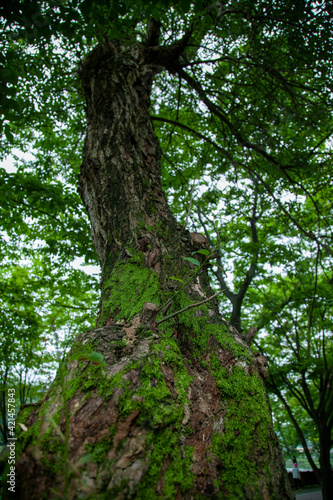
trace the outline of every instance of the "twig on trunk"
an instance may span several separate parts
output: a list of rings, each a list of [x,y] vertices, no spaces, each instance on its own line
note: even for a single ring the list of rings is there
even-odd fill
[[[188,306],[187,307],[175,312],[168,316],[156,322],[156,325],[158,325],[167,320],[173,317],[178,315],[183,312],[187,311],[188,309],[196,307],[205,303],[213,299],[222,293],[222,291],[220,291],[210,297],[202,301],[192,304]]]

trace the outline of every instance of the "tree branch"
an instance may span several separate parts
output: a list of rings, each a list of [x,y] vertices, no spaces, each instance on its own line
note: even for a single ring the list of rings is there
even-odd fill
[[[10,198],[13,203],[27,207],[34,211],[36,211],[53,219],[64,227],[65,227],[65,224],[59,219],[55,216],[47,212],[37,208],[38,207],[35,207],[30,204]]]
[[[189,85],[192,88],[197,92],[200,98],[212,114],[218,117],[222,123],[226,125],[234,136],[239,144],[243,147],[257,152],[272,163],[282,169],[282,167],[276,158],[268,153],[258,146],[246,140],[234,126],[228,118],[223,112],[221,108],[212,102],[207,96],[207,92],[202,88],[201,84],[197,81],[190,75],[182,69],[179,69],[177,72]]]
[[[257,265],[259,256],[259,250],[258,245],[259,241],[258,236],[256,222],[257,224],[258,217],[256,216],[257,206],[258,193],[257,182],[256,184],[255,191],[255,195],[254,202],[252,210],[252,215],[250,221],[252,240],[253,244],[258,246],[255,249],[254,255],[246,276],[237,294],[236,295],[237,299],[242,301],[255,275],[257,269]]]
[[[219,246],[220,241],[219,240],[219,235],[216,230],[218,243],[216,262],[217,262],[218,270],[213,272],[215,276],[219,282],[222,288],[224,294],[229,300],[233,304],[235,300],[236,296],[230,289],[228,285],[223,276],[222,271],[223,265],[222,267],[221,252]],[[202,214],[199,206],[197,211],[199,220],[204,230],[205,234],[210,246],[213,247],[214,245],[206,226],[202,218]]]
[[[273,199],[277,204],[278,206],[283,212],[301,232],[303,234],[308,238],[315,242],[326,250],[329,255],[333,256],[333,251],[327,244],[323,242],[311,231],[306,231],[296,220],[284,207],[280,200],[276,197],[262,177],[257,173],[249,169],[252,175],[259,179],[262,184],[265,188],[268,193]]]
[[[161,320],[157,321],[156,324],[157,325],[161,324],[161,323],[186,311],[192,308],[197,307],[213,299],[222,293],[222,290],[220,291],[208,298],[204,300],[190,305],[180,310],[175,312],[168,316],[167,316]]]
[[[158,121],[171,124],[183,129],[187,131],[213,146],[216,150],[222,153],[233,165],[237,166],[241,166],[241,162],[234,160],[228,152],[211,139],[197,131],[188,126],[177,121],[157,116],[151,116],[152,121]]]

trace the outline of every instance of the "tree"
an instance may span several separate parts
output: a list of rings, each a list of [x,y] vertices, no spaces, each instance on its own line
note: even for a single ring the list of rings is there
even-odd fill
[[[295,354],[290,347],[294,341],[294,332],[284,329],[284,348],[281,352],[281,339],[276,328],[274,303],[263,298],[270,288],[269,280],[275,280],[277,289],[283,289],[286,277],[292,272],[303,277],[310,261],[303,258],[310,252],[318,260],[323,273],[320,278],[318,272],[310,274],[312,280],[326,282],[329,296],[332,282],[331,265],[332,247],[331,159],[332,155],[331,144],[327,141],[332,132],[330,122],[312,122],[308,114],[311,108],[311,116],[331,116],[332,110],[330,99],[325,102],[312,97],[319,82],[316,77],[316,64],[310,72],[300,70],[299,61],[282,75],[280,62],[285,53],[280,45],[270,46],[270,55],[279,53],[279,63],[271,67],[280,82],[281,88],[276,79],[253,79],[253,54],[241,55],[243,74],[239,69],[240,56],[228,59],[224,70],[215,71],[213,82],[207,86],[211,95],[220,100],[240,126],[258,140],[254,145],[248,145],[252,155],[233,156],[223,149],[215,137],[223,137],[227,144],[232,140],[227,127],[208,138],[206,148],[211,145],[216,155],[220,154],[216,163],[222,174],[223,155],[235,166],[234,172],[230,169],[224,177],[234,177],[232,186],[217,189],[214,185],[203,195],[191,201],[196,230],[204,230],[213,247],[216,241],[223,241],[223,251],[218,252],[217,266],[212,270],[227,300],[222,303],[222,310],[230,312],[230,321],[237,329],[241,327],[241,309],[247,323],[267,328],[273,333],[260,343],[262,351],[270,361],[272,376],[279,370],[279,364],[283,364],[285,373],[293,374],[296,382],[300,367],[291,361]],[[320,315],[314,319],[313,308],[319,299],[325,303],[321,314],[326,314],[328,300],[319,298],[310,286],[301,295],[312,305],[304,310],[302,331],[307,331],[307,349],[301,354],[303,380],[316,378],[321,373],[322,383],[309,384],[304,382],[310,400],[320,398],[308,412],[318,440],[318,427],[321,427],[322,444],[320,469],[312,462],[316,474],[323,487],[324,495],[330,497],[332,480],[330,460],[330,451],[332,444],[330,391],[332,362],[328,353],[331,348],[331,327],[323,327]],[[194,137],[202,137],[205,126],[212,132],[211,124],[206,123],[199,133],[196,121],[182,118],[172,120],[166,115],[164,122],[170,126],[185,130]],[[285,404],[292,395],[286,386],[286,379],[279,378],[280,394]],[[297,420],[289,404],[289,410],[299,434],[308,427],[308,419]],[[295,309],[288,308],[293,305],[284,298],[282,315],[295,317]],[[179,201],[186,198],[183,192],[175,196],[178,211],[186,212]],[[265,72],[270,67],[263,48],[260,57]],[[229,95],[218,87],[214,82],[228,82]],[[269,156],[257,147],[262,143],[269,145]],[[227,275],[233,263],[233,290]],[[213,169],[206,169],[214,182],[217,177]],[[246,91],[242,94],[240,81],[246,82]],[[278,276],[273,266],[283,267]],[[253,114],[246,119],[244,113],[250,109]],[[293,75],[297,66],[298,84]],[[218,116],[211,104],[212,117]],[[322,355],[326,358],[324,363],[318,345],[322,345]],[[265,318],[263,318],[260,303],[264,306]],[[280,100],[282,92],[285,96],[283,106]],[[253,286],[252,280],[256,274],[258,279]],[[179,148],[179,135],[174,148]],[[274,345],[274,357],[269,355]],[[259,282],[260,294],[255,292]],[[247,308],[244,313],[245,292]],[[259,125],[262,115],[266,119]],[[186,206],[190,204],[188,194]],[[266,203],[270,197],[273,203]],[[285,361],[286,352],[290,358]],[[307,74],[307,86],[304,78]]]
[[[214,187],[196,201],[199,211],[197,230],[202,226],[213,245],[218,238],[224,242],[223,248],[213,272],[227,300],[222,301],[221,308],[227,318],[229,297],[237,297],[249,281],[251,268],[255,267],[256,277],[246,292],[245,301],[241,304],[244,328],[252,324],[260,330],[260,337],[254,342],[269,362],[269,376],[266,384],[270,393],[279,397],[279,402],[286,410],[282,428],[276,420],[276,429],[281,437],[284,430],[285,418],[290,419],[298,436],[298,442],[304,449],[307,457],[323,489],[329,497],[331,485],[332,413],[331,385],[332,371],[332,326],[329,319],[332,293],[331,260],[326,250],[304,239],[304,231],[300,234],[299,227],[310,229],[319,235],[331,231],[331,204],[328,186],[317,179],[316,173],[303,183],[304,192],[313,193],[307,197],[284,189],[283,197],[288,201],[278,201],[274,207],[268,201],[268,193],[258,189],[256,183],[249,184],[250,179],[246,180],[245,186],[224,185],[223,206],[217,209],[213,202],[222,198],[218,191],[214,195]],[[229,320],[237,327],[234,314],[232,308]],[[232,285],[228,274],[233,262],[233,276]],[[320,466],[314,459],[313,454],[320,456]],[[285,217],[279,211],[281,205],[285,208]],[[208,211],[205,204],[209,198],[211,202]],[[240,292],[231,292],[231,285]],[[203,215],[205,211],[210,213],[210,217]],[[297,226],[290,222],[297,219]],[[230,241],[231,233],[235,237]]]
[[[102,353],[107,360],[106,368],[99,366],[91,371],[86,362],[67,363],[63,392],[59,400],[60,373],[40,411],[55,418],[50,402],[60,418],[59,425],[69,425],[69,460],[77,460],[86,454],[85,445],[89,447],[99,474],[89,487],[92,491],[107,490],[109,495],[117,496],[120,489],[131,497],[163,495],[173,498],[180,491],[184,496],[198,493],[206,495],[231,493],[250,497],[262,490],[276,494],[283,490],[289,495],[285,480],[280,479],[282,465],[276,447],[268,444],[273,438],[265,392],[253,358],[244,341],[236,342],[219,321],[217,303],[212,300],[200,308],[200,314],[185,313],[177,320],[157,329],[156,315],[171,304],[177,310],[212,296],[204,264],[206,256],[197,270],[183,258],[202,248],[174,220],[162,192],[160,178],[160,150],[148,113],[150,87],[156,71],[174,61],[182,53],[187,37],[183,41],[166,47],[144,45],[131,45],[115,40],[99,44],[82,63],[80,74],[87,102],[88,127],[84,159],[79,179],[82,196],[91,220],[94,243],[102,266],[101,301],[97,328],[81,336],[71,349],[84,359],[88,349]],[[31,476],[36,461],[28,446],[17,464],[23,481],[22,495],[40,495],[56,477],[67,493],[78,481],[66,474],[62,485],[63,469],[54,476],[39,462],[38,481]],[[43,453],[49,454],[59,438],[49,422],[41,439]],[[97,458],[99,452],[119,469],[116,473]],[[36,419],[24,439],[27,446],[40,421]],[[96,411],[96,404],[103,407],[103,400],[109,404],[108,418]],[[64,397],[69,409],[68,422],[61,412]],[[203,450],[200,440],[204,432],[209,436]],[[218,402],[220,390],[226,399],[222,408]],[[185,284],[175,292],[174,279]],[[223,424],[223,432],[215,430],[226,419],[231,422]],[[217,468],[219,462],[223,469],[221,482]],[[244,424],[250,413],[253,419],[250,426]],[[227,460],[222,457],[230,446],[231,452]],[[90,397],[83,403],[86,390],[90,390]],[[272,472],[269,480],[265,470],[267,465]],[[109,372],[104,388],[101,379]],[[248,484],[248,474],[253,476],[252,486]],[[37,413],[27,421],[31,425]],[[250,455],[256,458],[251,466]],[[247,463],[246,472],[240,466]],[[79,434],[72,443],[74,432]],[[258,465],[262,459],[266,467]]]
[[[263,350],[271,365],[271,369],[267,384],[270,391],[278,397],[295,429],[306,456],[324,491],[330,491],[332,483],[332,474],[330,462],[330,453],[332,446],[333,411],[332,382],[333,371],[332,348],[332,327],[330,319],[332,288],[324,275],[318,276],[318,260],[314,262],[304,262],[305,258],[292,275],[279,281],[277,287],[274,283],[264,299],[271,304],[270,311],[269,340],[263,343]],[[319,453],[319,468],[315,462],[309,444],[311,443],[314,451]],[[301,412],[306,413],[300,418],[296,418]]]
[[[265,9],[253,2],[218,4],[163,3],[154,5],[143,2],[133,6],[95,4],[93,13],[86,2],[60,5],[52,12],[53,29],[46,23],[36,34],[36,46],[55,33],[68,35],[72,23],[82,25],[72,41],[82,48],[82,33],[87,41],[98,35],[100,42],[81,62],[79,76],[87,104],[88,129],[80,178],[80,192],[90,217],[95,247],[102,267],[101,300],[97,328],[80,336],[39,411],[35,411],[26,422],[30,428],[22,437],[22,454],[18,465],[24,482],[23,493],[31,498],[46,490],[52,482],[68,496],[78,484],[87,491],[106,490],[115,496],[120,488],[130,496],[190,496],[195,494],[255,498],[263,495],[290,496],[277,448],[267,442],[273,438],[266,398],[261,378],[266,375],[263,357],[253,356],[241,335],[225,328],[209,285],[206,267],[211,251],[205,241],[192,236],[174,220],[163,196],[160,175],[160,150],[149,116],[149,100],[153,79],[164,70],[187,87],[186,97],[193,101],[197,117],[202,102],[208,111],[201,114],[204,122],[211,118],[209,145],[216,144],[213,135],[219,135],[219,151],[224,153],[223,170],[229,162],[238,167],[241,157],[255,175],[260,175],[259,159],[268,171],[289,172],[295,165],[284,161],[277,145],[273,154],[264,145],[263,122],[254,120],[246,125],[244,117],[225,112],[219,101],[221,81],[225,81],[224,94],[229,92],[229,63],[234,61],[244,76],[243,61],[252,68],[251,79],[263,73],[276,91],[278,104],[285,96],[282,89],[293,85],[273,72],[268,61],[276,47],[282,47],[279,55],[287,67],[291,57],[280,41],[292,43],[298,70],[314,62],[309,50],[300,56],[315,27],[328,24],[324,8],[315,16],[310,5],[302,12],[303,3]],[[317,78],[322,94],[313,94],[324,106],[328,93],[325,89],[326,79]],[[317,123],[317,141],[321,140],[327,122],[325,117]],[[214,65],[208,87],[204,84],[206,75],[202,63]],[[211,62],[207,56],[210,44],[216,42],[214,50],[222,56]],[[14,2],[7,17],[9,22],[18,22],[15,10],[19,4]],[[302,40],[295,36],[292,21],[302,27]],[[105,457],[116,465],[116,474],[102,463]],[[176,313],[171,320],[161,316],[171,309]],[[55,457],[60,459],[60,471],[52,467]],[[104,354],[106,365],[100,365],[100,356],[91,350]],[[195,313],[188,307],[200,301]],[[252,60],[252,50],[263,59]],[[91,465],[85,466],[76,462],[81,458]],[[45,61],[45,47],[38,57]],[[250,83],[239,79],[245,89]],[[201,60],[201,44],[205,48]],[[250,105],[256,95],[252,91]],[[70,468],[78,477],[71,476]]]

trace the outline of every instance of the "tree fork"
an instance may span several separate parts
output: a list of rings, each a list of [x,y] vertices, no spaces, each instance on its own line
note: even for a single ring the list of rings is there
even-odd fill
[[[177,63],[182,43],[162,48],[146,46],[107,41],[95,49],[83,62],[80,75],[87,102],[87,135],[79,182],[83,200],[91,220],[92,236],[102,266],[101,299],[96,328],[79,336],[59,371],[42,405],[28,416],[25,408],[20,417],[29,430],[20,434],[19,447],[21,452],[17,462],[21,482],[20,499],[41,499],[47,491],[48,498],[57,498],[63,491],[69,499],[83,498],[238,498],[245,499],[292,498],[282,455],[272,428],[271,416],[261,371],[246,341],[226,328],[219,314],[217,299],[207,301],[213,294],[204,265],[192,281],[194,266],[182,258],[197,249],[188,232],[174,220],[161,188],[160,149],[149,115],[149,96],[154,75],[165,65]],[[172,312],[185,310],[159,326],[155,320],[158,307],[167,302],[173,296]],[[88,360],[92,350],[104,355],[105,364],[93,364]],[[188,306],[197,302],[202,303],[194,310]],[[179,294],[174,291],[188,283]]]

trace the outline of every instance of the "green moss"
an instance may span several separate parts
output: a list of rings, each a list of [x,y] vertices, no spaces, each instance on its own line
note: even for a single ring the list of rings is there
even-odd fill
[[[159,342],[154,344],[153,347],[154,351],[162,358],[164,363],[169,364],[175,367],[182,368],[183,366],[183,362],[179,346],[175,340],[169,337],[159,338]]]
[[[264,448],[268,440],[269,434],[270,415],[268,405],[263,404],[266,400],[264,389],[262,382],[257,376],[249,376],[243,367],[234,365],[230,371],[226,370],[216,356],[212,354],[211,365],[213,374],[217,381],[217,385],[221,391],[223,397],[227,402],[228,411],[224,418],[223,432],[214,433],[210,450],[218,457],[222,464],[221,482],[226,490],[232,490],[235,495],[241,498],[244,486],[250,483],[255,484],[258,472],[252,456],[255,451],[253,442],[257,443],[258,448]]]
[[[174,425],[179,427],[183,416],[183,404],[186,398],[186,391],[191,380],[185,370],[175,374],[175,386],[179,397],[175,399],[167,385],[163,373],[161,364],[163,360],[156,354],[152,354],[140,368],[140,385],[135,394],[137,398],[133,399],[134,393],[130,386],[129,382],[123,379],[124,372],[117,374],[111,383],[115,387],[123,387],[125,390],[123,395],[119,397],[118,404],[122,418],[126,418],[135,408],[141,412],[138,421],[139,424],[147,425],[151,428],[157,428],[161,426]]]
[[[182,451],[179,446],[179,436],[176,431],[172,426],[149,433],[147,437],[146,446],[151,448],[150,460],[151,464],[148,471],[140,483],[136,499],[140,500],[161,498],[155,493],[155,486],[161,478],[161,472],[163,465],[168,464],[163,475],[164,479],[163,498],[170,499],[174,499],[176,495],[176,485],[183,493],[192,487],[194,482],[194,476],[190,469],[192,459],[193,447],[185,447]]]
[[[39,435],[40,435],[41,420],[42,419],[38,418],[35,424],[29,427],[27,431],[22,431],[18,425],[16,431],[17,436],[16,451],[18,457],[23,449],[24,450],[28,445],[36,442]],[[20,412],[19,417],[18,415],[17,423],[21,423],[26,424],[26,418],[27,412]]]
[[[182,421],[184,417],[184,404],[187,400],[187,393],[191,380],[182,362],[179,348],[176,342],[170,339],[160,339],[159,344],[153,344],[151,353],[141,362],[132,363],[108,381],[108,392],[105,386],[99,390],[108,399],[116,387],[123,387],[124,393],[118,398],[118,407],[120,411],[121,419],[125,419],[134,409],[139,409],[138,424],[150,429],[146,441],[146,450],[149,450],[150,467],[140,484],[137,498],[148,499],[157,498],[155,490],[156,484],[160,479],[161,469],[164,464],[168,464],[164,473],[164,483],[163,498],[174,498],[177,487],[184,491],[191,488],[194,480],[190,468],[192,461],[192,448],[186,447],[181,451],[179,445],[180,433],[182,429]],[[124,379],[125,373],[134,370],[140,371],[140,386],[134,391],[129,381]],[[172,369],[174,380],[174,394],[168,386],[164,375],[162,363]],[[103,453],[102,448],[98,447],[93,452],[96,461],[96,455],[102,459]],[[137,397],[133,400],[134,393]]]
[[[84,462],[93,462],[97,464],[106,462],[107,457],[108,453],[112,447],[113,440],[115,433],[116,435],[117,429],[115,425],[110,428],[110,435],[102,438],[99,442],[92,444],[87,444],[85,448],[86,450],[86,454],[84,457]]]
[[[96,495],[92,496],[89,496],[89,500],[108,500],[120,497],[121,498],[125,500],[128,500],[132,498],[128,482],[128,480],[124,479],[122,479],[120,483],[108,490],[101,494]],[[148,500],[148,496],[147,499]]]
[[[21,410],[19,412],[17,418],[17,422],[24,423],[28,418],[38,407],[31,405],[32,406],[27,406]]]
[[[179,342],[187,352],[191,351],[191,356],[199,358],[201,364],[210,371],[215,379],[228,412],[224,417],[223,431],[215,432],[212,439],[211,450],[221,463],[221,479],[218,484],[223,485],[222,497],[229,490],[237,497],[241,498],[244,493],[243,489],[252,481],[255,485],[258,474],[252,455],[255,445],[260,449],[264,449],[267,443],[270,425],[270,416],[269,407],[265,404],[266,398],[263,382],[257,375],[250,376],[248,370],[253,362],[252,357],[245,346],[237,342],[227,328],[223,325],[207,321],[207,312],[210,304],[200,305],[201,315],[194,315],[191,309],[179,315],[179,329],[180,335]],[[220,348],[230,353],[235,364],[226,369],[215,353]],[[194,301],[183,292],[178,297],[179,303],[176,307],[183,308]],[[181,365],[183,360],[178,361],[174,351],[175,360]],[[185,331],[184,338],[180,333]],[[211,337],[217,340],[212,342]]]
[[[185,447],[182,453],[178,446],[175,446],[175,448],[170,456],[171,462],[164,475],[165,485],[163,491],[166,499],[174,499],[177,492],[174,485],[179,485],[181,493],[184,493],[192,488],[194,483],[194,476],[190,470],[192,462],[193,451],[193,447]]]
[[[18,433],[17,452],[18,455],[29,446],[35,446],[38,453],[42,452],[42,461],[52,474],[56,475],[60,470],[63,473],[66,463],[66,437],[65,439],[59,428],[61,416],[66,408],[67,401],[71,399],[78,390],[85,391],[96,386],[96,381],[100,379],[102,368],[87,361],[78,361],[78,365],[77,369],[71,372],[72,377],[68,379],[67,363],[63,361],[60,365],[55,379],[49,391],[49,396],[40,409],[35,423],[25,432]],[[71,352],[71,356],[79,354],[83,356],[90,353],[92,349],[92,343],[83,344],[75,344],[75,349]],[[20,415],[19,422],[25,423],[28,416],[28,412],[24,411]],[[57,411],[52,413],[52,409],[56,405]],[[51,454],[52,458],[46,458]],[[41,432],[42,426],[44,430]],[[47,427],[45,430],[45,423]]]
[[[223,430],[213,434],[210,451],[221,463],[221,478],[218,482],[226,492],[233,491],[234,497],[241,498],[244,486],[257,477],[251,457],[254,442],[265,443],[268,437],[269,409],[263,403],[266,399],[262,382],[256,375],[250,377],[245,370],[253,361],[245,347],[236,342],[225,326],[214,323],[208,314],[209,303],[199,307],[203,315],[197,315],[192,308],[179,315],[179,337],[173,338],[174,319],[163,323],[157,340],[152,343],[150,353],[142,359],[129,362],[124,369],[113,376],[107,378],[103,367],[84,361],[78,361],[78,365],[68,378],[65,363],[59,371],[54,388],[55,393],[62,386],[64,393],[63,400],[64,404],[77,392],[98,391],[107,404],[117,388],[123,389],[118,398],[119,418],[124,420],[134,410],[140,410],[136,423],[148,430],[145,449],[150,462],[149,468],[140,482],[136,498],[146,500],[159,498],[156,492],[157,483],[164,485],[161,498],[174,499],[178,490],[183,494],[193,487],[194,477],[190,469],[192,461],[192,447],[180,446],[182,434],[190,433],[191,429],[183,429],[184,410],[191,379],[184,365],[182,351],[186,351],[189,357],[195,357],[214,376],[228,412],[224,415]],[[143,255],[138,252],[127,261],[116,265],[110,277],[103,282],[101,325],[110,317],[128,321],[134,316],[141,313],[144,301],[160,303],[160,276],[144,267]],[[43,461],[54,473],[65,465],[64,442],[57,436],[51,435],[55,427],[51,425],[39,442],[45,456],[53,452],[52,462]],[[114,435],[117,431],[117,422],[110,430],[110,435],[86,449],[88,459],[97,464],[103,464],[112,445]],[[236,363],[226,370],[215,353],[216,346],[232,353]],[[76,343],[71,354],[85,356],[95,349],[93,341],[86,344]],[[174,302],[174,310],[183,308],[194,302],[183,290]],[[38,440],[40,418],[27,435],[25,442]],[[117,495],[117,491],[129,492],[129,484],[125,481],[108,493],[107,499]],[[110,341],[112,346],[121,352],[127,343],[125,338]],[[130,378],[124,376],[132,370],[138,371],[139,381],[133,386]],[[137,338],[150,336],[152,332],[143,328]],[[52,402],[44,404],[43,413],[46,417]],[[164,374],[165,367],[171,375],[167,380]],[[60,412],[53,417],[59,425]]]
[[[191,354],[195,357],[200,357],[201,366],[208,367],[207,361],[201,359],[203,353],[207,353],[209,338],[214,336],[222,348],[230,350],[236,358],[251,362],[251,357],[246,347],[236,341],[226,326],[220,323],[214,323],[214,320],[210,319],[208,313],[210,303],[202,305],[195,309],[189,309],[178,316],[179,323],[186,333],[186,340],[190,342]],[[181,309],[185,308],[189,305],[193,304],[193,299],[183,291],[177,297],[177,304],[174,309]]]
[[[129,381],[124,379],[124,375],[132,370],[136,370],[140,369],[141,365],[139,361],[134,360],[126,365],[126,367],[115,375],[107,379],[104,374],[96,377],[94,381],[95,381],[95,386],[98,390],[98,392],[104,399],[106,403],[113,395],[115,388],[122,388],[126,390],[130,385]]]
[[[148,225],[144,220],[140,220],[138,224],[138,228],[142,231],[147,232],[151,232],[155,230],[154,226]],[[152,209],[153,205],[151,205],[151,211],[153,211]]]
[[[159,303],[160,289],[159,276],[155,271],[147,269],[144,264],[143,255],[138,252],[127,261],[117,264],[112,271],[111,276],[103,281],[102,300],[101,302],[102,306],[99,324],[101,327],[109,317],[116,318],[117,321],[123,320],[128,321],[134,316],[141,313],[144,302],[154,302]]]

